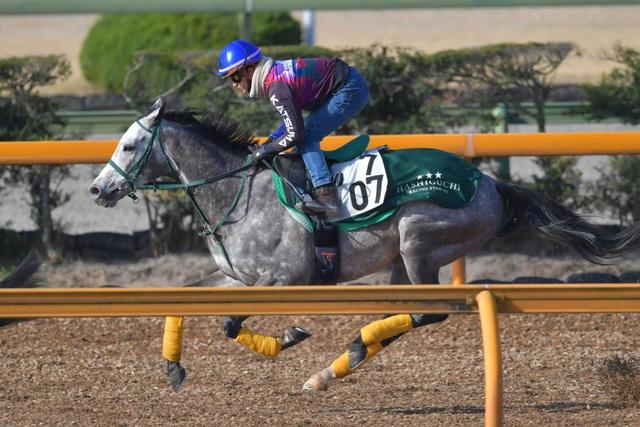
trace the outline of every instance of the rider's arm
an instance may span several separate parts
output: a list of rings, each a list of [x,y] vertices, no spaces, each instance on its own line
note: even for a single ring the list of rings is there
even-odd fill
[[[279,127],[270,134],[269,137],[270,138],[273,140],[277,139],[283,135],[285,131],[286,130],[284,121],[281,121]]]
[[[265,153],[273,153],[283,151],[296,145],[303,140],[304,132],[304,123],[301,110],[291,88],[285,82],[275,82],[269,86],[268,94],[270,102],[283,119],[280,127],[283,131],[271,141],[266,143],[263,147]],[[271,135],[276,134],[277,130]]]

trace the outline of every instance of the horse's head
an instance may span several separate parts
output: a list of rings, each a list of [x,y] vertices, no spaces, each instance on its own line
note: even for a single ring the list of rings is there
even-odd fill
[[[131,195],[135,199],[134,192],[137,186],[144,182],[148,182],[166,173],[166,162],[162,162],[163,158],[158,144],[154,143],[159,137],[159,125],[165,104],[163,99],[159,98],[152,106],[149,114],[133,123],[122,136],[109,162],[91,184],[88,190],[95,203],[105,207],[114,207],[120,199],[127,195]]]

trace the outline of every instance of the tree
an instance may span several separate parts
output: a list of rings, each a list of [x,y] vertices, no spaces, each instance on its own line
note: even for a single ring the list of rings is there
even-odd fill
[[[611,72],[603,76],[598,84],[587,84],[582,85],[587,95],[587,103],[576,109],[576,113],[585,114],[592,120],[602,120],[610,118],[616,118],[627,124],[640,124],[640,51],[618,44],[614,45],[612,51],[607,54],[606,58],[618,64]],[[601,176],[591,188],[596,205],[603,210],[608,210],[617,217],[621,224],[640,221],[640,208],[638,188],[637,184],[640,177],[640,158],[636,156],[611,156],[605,166],[599,170]]]
[[[603,168],[599,168],[600,178],[591,186],[592,196],[596,206],[602,211],[608,212],[617,218],[621,226],[640,222],[640,188],[637,184],[640,179],[640,160],[639,156],[622,155],[620,156],[611,156],[608,162]]]
[[[446,79],[458,92],[454,101],[466,111],[466,116],[473,119],[484,131],[490,131],[496,126],[496,117],[491,113],[495,106],[504,105],[509,113],[532,117],[536,121],[539,132],[546,132],[545,105],[553,89],[552,81],[555,71],[570,54],[579,54],[578,46],[567,42],[550,42],[548,43],[505,43],[466,49],[442,51],[429,57],[424,67],[432,73],[447,75]],[[554,199],[575,208],[583,205],[584,199],[580,197],[581,175],[575,167],[578,159],[571,157],[539,157],[534,162],[543,170],[543,175],[534,177],[533,187],[543,192]],[[526,107],[525,102],[532,102],[533,108]]]
[[[356,130],[369,133],[428,133],[443,132],[448,128],[460,126],[464,118],[448,114],[445,106],[450,94],[445,76],[437,70],[428,70],[423,66],[428,60],[428,56],[422,53],[402,48],[391,48],[379,45],[366,49],[351,49],[341,53],[348,63],[357,67],[369,83],[370,98],[367,107],[351,121],[351,129],[345,128],[347,132]]]
[[[435,72],[449,74],[449,81],[456,84],[460,92],[456,101],[471,110],[476,109],[481,111],[475,115],[481,119],[491,121],[490,112],[496,105],[505,104],[509,111],[531,117],[537,122],[539,132],[544,132],[546,127],[544,110],[545,104],[553,88],[552,84],[554,73],[566,58],[572,54],[580,54],[576,45],[568,42],[550,42],[548,43],[505,43],[474,48],[442,51],[432,56],[426,65]],[[533,102],[533,109],[529,109],[522,104],[526,101]]]
[[[603,76],[598,84],[587,84],[582,85],[587,95],[587,103],[576,112],[580,114],[586,114],[593,120],[603,120],[609,118],[619,118],[623,123],[634,124],[640,124],[640,52],[632,48],[616,44],[606,57],[620,65],[612,70],[609,74]]]
[[[53,139],[63,122],[57,114],[57,105],[49,99],[38,95],[36,89],[41,86],[50,85],[61,79],[67,78],[70,72],[69,62],[62,56],[53,55],[40,57],[17,57],[0,59],[0,95],[4,97],[0,104],[0,140],[34,140]],[[27,184],[30,194],[31,216],[41,232],[41,243],[47,254],[52,254],[54,249],[54,223],[52,217],[52,210],[69,199],[57,185],[60,179],[68,174],[68,167],[41,165],[36,166],[12,166],[5,168],[0,175],[4,185]]]
[[[135,52],[150,50],[158,52],[171,52],[191,50],[216,49],[222,48],[228,42],[239,37],[238,15],[234,13],[220,13],[204,14],[135,14],[103,15],[93,26],[83,44],[80,59],[84,76],[91,82],[105,89],[121,92],[124,78]],[[300,44],[301,36],[300,25],[286,12],[254,12],[251,17],[254,25],[252,41],[259,45],[286,44]]]

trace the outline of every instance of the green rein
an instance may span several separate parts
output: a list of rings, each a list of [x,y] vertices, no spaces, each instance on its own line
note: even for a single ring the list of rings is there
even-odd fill
[[[146,146],[142,157],[126,172],[110,159],[107,163],[126,179],[126,186],[120,188],[137,203],[136,190],[183,190],[187,194],[192,205],[202,220],[203,228],[199,235],[206,236],[212,236],[220,249],[231,270],[235,272],[218,231],[226,222],[231,214],[236,208],[244,189],[248,176],[248,171],[252,164],[252,156],[248,155],[244,165],[231,171],[209,178],[195,180],[187,183],[175,182],[155,182],[144,184],[137,184],[136,182],[149,161],[155,141],[157,140],[164,155],[172,178],[179,182],[178,175],[173,167],[162,138],[159,125],[150,130],[137,119],[136,123],[144,130],[151,134],[151,140]],[[204,212],[197,202],[191,189],[204,185],[216,182],[234,175],[243,170],[241,183],[238,191],[231,206],[213,228]]]

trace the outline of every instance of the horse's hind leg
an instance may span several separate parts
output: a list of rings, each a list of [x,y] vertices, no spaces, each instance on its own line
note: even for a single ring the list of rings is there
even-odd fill
[[[410,330],[424,325],[444,321],[448,315],[411,314],[399,314],[397,315],[387,315],[382,319],[370,323],[361,329],[359,335],[350,345],[348,350],[339,357],[328,367],[313,376],[304,384],[303,389],[308,390],[323,390],[327,388],[331,380],[348,376],[357,368],[372,358],[384,348]],[[398,257],[392,266],[390,284],[405,284],[410,282],[402,259]],[[437,272],[431,276],[432,283],[438,283],[438,277]]]

